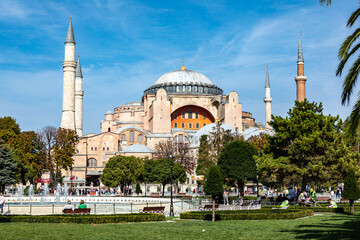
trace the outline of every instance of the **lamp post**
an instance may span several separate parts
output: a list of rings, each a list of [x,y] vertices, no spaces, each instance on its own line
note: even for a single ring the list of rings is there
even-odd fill
[[[71,175],[70,179],[71,183],[71,188],[73,188],[73,180],[72,171],[73,169],[71,165],[70,169]]]
[[[173,181],[172,174],[173,164],[174,156],[172,155],[170,155],[169,158],[171,160],[170,165],[171,169],[170,170],[170,176],[171,192],[171,196],[170,211],[170,216],[174,217],[173,201]]]
[[[257,197],[259,197],[259,188],[258,173],[258,165],[256,162],[256,174],[257,188]]]

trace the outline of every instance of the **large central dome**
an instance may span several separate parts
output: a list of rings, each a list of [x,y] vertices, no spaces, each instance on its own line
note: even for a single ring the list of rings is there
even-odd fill
[[[180,70],[169,72],[161,76],[155,83],[155,84],[144,91],[144,95],[149,94],[155,94],[160,88],[164,88],[168,94],[195,95],[220,95],[224,92],[220,88],[214,85],[209,78],[202,74],[197,72],[185,69],[184,62]]]
[[[154,85],[163,84],[167,84],[171,83],[173,84],[177,83],[201,85],[202,84],[206,84],[213,85],[213,84],[209,78],[202,74],[191,70],[178,70],[170,72],[169,72],[163,75],[156,81]]]

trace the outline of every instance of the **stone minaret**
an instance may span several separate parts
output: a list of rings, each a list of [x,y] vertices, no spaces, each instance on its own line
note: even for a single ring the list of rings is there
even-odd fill
[[[75,118],[76,132],[78,136],[82,136],[83,134],[83,99],[84,93],[82,89],[82,85],[83,79],[81,67],[80,62],[80,57],[78,54],[78,59],[75,72]]]
[[[71,17],[70,18],[70,22],[67,33],[65,43],[65,58],[63,62],[63,106],[61,124],[60,128],[75,130],[75,70],[76,66],[75,57],[75,42],[72,24]]]
[[[271,120],[271,105],[272,99],[270,95],[270,82],[269,78],[268,65],[266,65],[266,71],[265,88],[265,96],[264,100],[265,104],[265,128],[268,129],[272,127],[269,124],[269,123]]]
[[[298,51],[297,66],[297,75],[295,78],[296,83],[297,87],[297,101],[304,101],[304,100],[306,97],[305,88],[305,84],[307,79],[305,75],[304,74],[304,61],[301,43],[300,32],[299,35]]]

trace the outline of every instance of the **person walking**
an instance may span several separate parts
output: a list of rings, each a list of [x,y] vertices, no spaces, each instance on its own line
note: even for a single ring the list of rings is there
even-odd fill
[[[5,202],[5,197],[3,196],[3,192],[1,192],[0,195],[0,204],[1,214],[3,214],[3,209]]]

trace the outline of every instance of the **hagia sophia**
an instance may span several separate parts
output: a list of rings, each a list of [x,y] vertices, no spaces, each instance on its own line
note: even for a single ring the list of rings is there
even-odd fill
[[[80,138],[76,148],[72,170],[64,173],[65,177],[64,182],[69,181],[69,176],[76,176],[75,186],[80,187],[99,184],[99,179],[107,161],[114,156],[120,155],[152,158],[155,152],[155,145],[162,141],[187,142],[192,150],[196,152],[200,144],[199,140],[201,136],[212,131],[218,120],[221,124],[222,128],[241,135],[246,139],[253,135],[257,135],[261,132],[272,134],[272,130],[268,123],[271,119],[271,102],[269,73],[267,67],[265,78],[265,126],[256,122],[251,113],[242,111],[242,106],[239,102],[239,95],[235,90],[224,94],[221,86],[217,86],[207,77],[201,73],[187,69],[183,60],[181,68],[164,74],[157,79],[154,84],[143,91],[139,96],[139,101],[126,103],[116,107],[111,111],[106,112],[104,118],[101,122],[100,133],[83,135],[83,100],[84,92],[82,88],[83,78],[79,57],[75,62],[75,39],[71,19],[65,41],[65,58],[63,62],[63,106],[61,124],[61,128],[76,130]],[[301,101],[305,98],[305,87],[304,64],[299,34],[298,71],[295,80],[297,84],[297,99]],[[197,182],[191,179],[194,174],[188,174],[186,183],[180,186],[180,191],[191,190],[197,187]],[[152,184],[142,191],[155,192],[159,189],[159,184]]]

